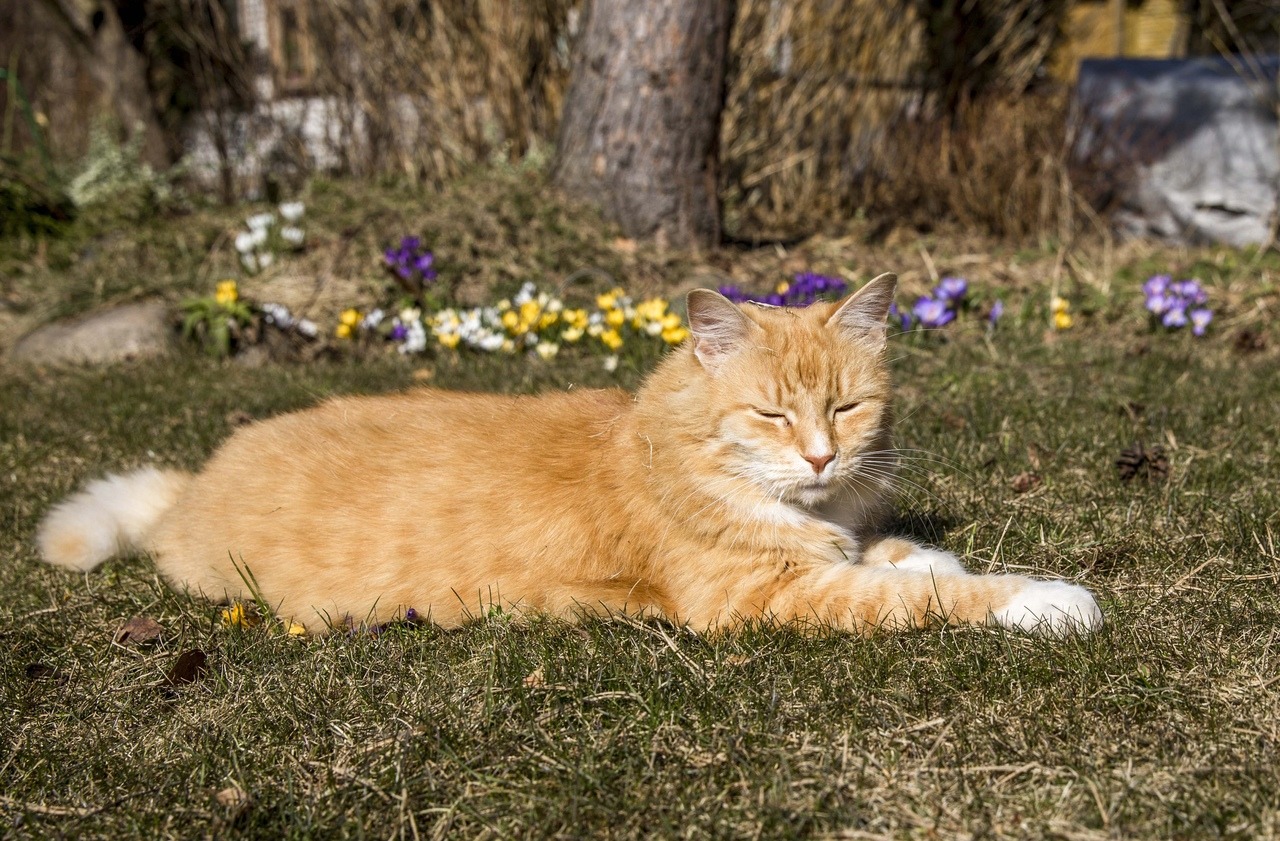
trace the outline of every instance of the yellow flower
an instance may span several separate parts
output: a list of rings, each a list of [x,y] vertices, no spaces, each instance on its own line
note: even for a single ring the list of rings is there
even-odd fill
[[[501,318],[501,321],[504,327],[509,331],[515,331],[519,324],[519,316],[513,311],[509,310],[504,312]]]
[[[339,319],[340,323],[349,327],[353,328],[359,324],[362,317],[360,312],[355,309],[347,309],[342,312]]]
[[[227,627],[251,627],[257,624],[257,618],[248,613],[242,603],[237,603],[220,611],[220,615],[221,623]]]
[[[782,281],[777,284],[776,289],[776,294],[784,295],[788,292],[790,288],[790,284],[786,281]]]
[[[551,326],[556,323],[559,318],[558,314],[554,312],[544,312],[538,322],[538,329],[541,330]]]
[[[676,313],[670,313],[662,319],[661,323],[664,330],[670,330],[681,326],[682,324],[681,318]]]
[[[531,324],[539,317],[541,309],[539,304],[535,301],[528,301],[520,306],[519,316],[522,323]]]
[[[504,312],[511,309],[511,303],[509,299],[503,299],[498,302],[497,307],[498,310]]]
[[[455,333],[441,333],[437,335],[437,337],[440,344],[447,348],[455,348],[459,345],[460,338],[459,334]]]
[[[1058,296],[1054,296],[1051,300],[1050,305],[1051,312],[1058,314],[1067,312],[1070,308],[1070,303],[1066,300]]]
[[[682,326],[677,326],[662,330],[662,339],[668,344],[675,345],[681,343],[688,337],[689,333],[688,329]]]
[[[609,310],[615,308],[617,299],[623,290],[616,288],[608,293],[597,296],[596,300],[597,306],[600,310]]]
[[[624,343],[621,337],[617,330],[611,329],[601,333],[599,337],[602,342],[611,350],[617,350]]]
[[[608,325],[615,328],[622,326],[625,320],[625,313],[620,309],[615,308],[608,311],[605,316],[605,320]]]
[[[666,313],[668,302],[661,298],[653,298],[644,301],[636,307],[636,312],[639,319],[646,321],[657,321],[663,318]]]
[[[1053,322],[1056,329],[1061,330],[1069,329],[1073,323],[1073,319],[1071,315],[1064,311],[1054,312]]]
[[[559,345],[549,342],[540,342],[535,349],[538,355],[545,360],[550,360],[555,357],[559,350]]]
[[[352,334],[352,327],[345,323],[341,323],[336,327],[335,334],[339,339],[349,339]]]
[[[286,633],[291,636],[304,636],[307,632],[305,625],[291,619],[287,622]]]
[[[574,343],[580,340],[584,333],[584,329],[577,327],[572,327],[562,331],[561,336],[562,340],[569,343]]]
[[[513,353],[516,349],[513,341],[509,339],[505,339],[501,346],[501,351],[508,353]]]
[[[235,303],[238,299],[238,286],[235,280],[229,279],[218,282],[216,286],[215,297],[216,303],[223,306],[228,306]]]
[[[571,327],[581,330],[585,329],[588,323],[588,315],[585,309],[571,309],[562,311],[561,317],[564,322]]]

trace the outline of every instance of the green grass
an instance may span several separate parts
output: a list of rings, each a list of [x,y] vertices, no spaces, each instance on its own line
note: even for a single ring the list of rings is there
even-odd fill
[[[515,623],[495,616],[458,631],[395,625],[382,635],[308,639],[220,626],[217,607],[167,590],[145,558],[120,559],[85,577],[39,564],[30,535],[46,507],[95,474],[152,460],[196,468],[227,435],[238,412],[258,418],[310,405],[328,395],[410,387],[426,364],[441,387],[525,391],[615,382],[593,363],[484,360],[447,353],[414,365],[396,357],[255,368],[209,362],[188,351],[171,360],[95,371],[0,371],[0,775],[0,833],[7,837],[726,837],[1251,838],[1280,836],[1280,463],[1275,430],[1280,393],[1276,350],[1238,354],[1231,340],[1241,325],[1268,332],[1256,309],[1274,308],[1273,278],[1257,299],[1231,305],[1206,339],[1147,333],[1133,300],[1133,275],[1100,315],[1047,339],[1037,319],[1011,320],[987,341],[973,324],[952,325],[941,337],[895,339],[901,445],[927,452],[904,473],[902,529],[964,554],[971,568],[1071,578],[1099,593],[1108,625],[1092,638],[1051,641],[989,629],[944,628],[863,638],[762,627],[703,639],[661,622]],[[1171,466],[1165,483],[1120,482],[1113,461],[1136,440],[1166,446]],[[167,629],[159,642],[138,648],[113,644],[114,631],[132,615],[152,616]],[[162,685],[179,654],[196,647],[209,655],[206,675],[180,687]],[[235,785],[249,795],[243,806],[222,805],[216,794]],[[499,453],[476,454],[491,469],[517,469]],[[1042,482],[1021,494],[1010,483],[1027,470]],[[1251,263],[1215,282],[1247,286]],[[1169,253],[1152,265],[1206,258]],[[641,372],[623,371],[621,383],[633,387]]]

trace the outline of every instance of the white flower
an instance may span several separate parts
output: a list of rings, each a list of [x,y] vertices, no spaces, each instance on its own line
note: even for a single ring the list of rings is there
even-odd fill
[[[644,329],[647,334],[651,336],[659,336],[663,331],[663,326],[661,322],[651,321],[645,325]]]
[[[291,314],[287,308],[280,304],[274,303],[266,303],[261,305],[261,309],[267,321],[276,325],[283,329],[287,329],[294,324],[294,320]]]
[[[403,354],[423,352],[427,345],[427,334],[421,322],[416,320],[406,324],[407,334],[405,339],[399,348],[399,352]]]
[[[250,239],[255,247],[261,246],[266,243],[268,236],[268,230],[264,227],[257,228],[253,228],[250,233]]]
[[[273,213],[265,212],[264,213],[256,214],[247,218],[246,223],[249,228],[256,232],[260,230],[264,231],[275,223],[275,217]]]
[[[399,313],[399,318],[401,322],[407,325],[420,321],[421,311],[417,308],[406,308]]]
[[[477,340],[477,345],[483,350],[490,352],[495,352],[502,349],[507,340],[502,335],[491,333]]]
[[[589,324],[595,326],[602,325],[604,320],[604,314],[598,311],[594,311],[589,315],[588,320]]]
[[[258,261],[261,268],[265,269],[273,263],[274,257],[270,252],[263,252],[258,255]]]
[[[234,241],[236,250],[241,254],[247,254],[254,250],[255,243],[252,234],[246,230],[237,234]]]
[[[532,347],[538,343],[538,335],[534,332],[527,332],[523,337],[525,344]]]
[[[304,204],[299,201],[282,203],[279,207],[279,211],[286,221],[291,222],[296,222],[301,218],[305,210]]]
[[[242,264],[249,272],[254,273],[258,271],[258,265],[255,256],[251,253],[245,253],[241,255],[241,260]]]
[[[383,310],[379,309],[374,309],[363,318],[360,324],[361,329],[374,329],[382,322],[385,316]]]
[[[531,282],[525,282],[514,298],[513,303],[518,306],[533,300],[537,292],[536,286]]]
[[[559,350],[559,345],[551,342],[541,342],[536,345],[535,350],[540,357],[545,360],[550,360],[555,357]]]
[[[318,328],[315,323],[308,319],[302,319],[297,322],[296,327],[298,332],[308,337],[313,338],[318,335]]]
[[[564,306],[562,301],[557,298],[551,298],[544,307],[547,312],[553,313],[557,313],[563,310]]]
[[[606,372],[615,372],[619,363],[619,358],[616,354],[612,354],[605,357],[603,361],[603,367]]]
[[[280,233],[282,238],[291,245],[298,246],[302,244],[306,235],[302,229],[290,225],[282,228]]]

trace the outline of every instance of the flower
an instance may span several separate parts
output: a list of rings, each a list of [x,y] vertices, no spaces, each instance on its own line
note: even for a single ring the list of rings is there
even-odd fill
[[[662,338],[665,343],[672,345],[677,345],[684,341],[690,334],[688,329],[683,326],[675,326],[677,327],[664,328],[661,333]]]
[[[262,230],[265,240],[265,230],[275,224],[275,217],[273,213],[269,212],[263,212],[246,218],[246,224],[255,234]]]
[[[955,312],[951,307],[948,299],[923,296],[918,298],[912,309],[913,314],[923,327],[932,329],[941,328],[955,319]]]
[[[235,303],[238,299],[238,289],[236,280],[229,279],[221,281],[216,285],[215,298],[216,303],[225,307]]]
[[[619,362],[619,358],[617,354],[612,354],[605,357],[603,361],[604,370],[611,373],[617,370]]]
[[[220,611],[220,622],[226,627],[248,628],[258,624],[258,618],[247,611],[243,603],[238,602]]]
[[[287,202],[280,204],[279,211],[285,220],[292,223],[298,221],[302,216],[305,210],[304,204],[298,200],[293,202]]]
[[[384,253],[384,260],[387,267],[405,281],[416,280],[423,285],[436,279],[438,274],[434,268],[434,254],[421,248],[421,240],[414,236],[407,236],[402,238],[399,248],[389,248]]]
[[[305,234],[303,230],[294,226],[290,225],[282,228],[280,232],[282,238],[287,242],[294,246],[299,246],[304,242]]]
[[[243,255],[251,254],[255,247],[255,241],[252,233],[248,231],[241,231],[236,236],[234,242],[237,252]]]
[[[1060,330],[1066,330],[1073,326],[1074,320],[1069,311],[1071,306],[1069,301],[1059,296],[1053,296],[1050,301],[1050,309],[1052,316],[1052,323],[1055,329]]]
[[[304,318],[297,321],[296,328],[301,334],[310,338],[316,337],[319,332],[317,325],[313,321]]]
[[[967,293],[968,285],[967,279],[949,276],[942,278],[935,289],[934,293],[938,298],[957,303],[963,299]]]
[[[895,302],[891,302],[888,311],[891,318],[899,319],[900,329],[904,332],[908,331],[912,328],[913,320],[911,314],[903,311],[899,308]]]
[[[1172,306],[1163,313],[1161,321],[1165,327],[1176,329],[1185,326],[1189,323],[1185,308],[1176,306]]]
[[[349,327],[354,327],[360,323],[362,317],[360,312],[352,307],[343,311],[339,318],[340,323]]]
[[[1192,331],[1194,335],[1199,336],[1204,335],[1208,325],[1213,320],[1213,312],[1209,309],[1204,307],[1195,309],[1190,312],[1190,317],[1192,325]]]
[[[557,354],[559,350],[559,345],[551,342],[539,342],[535,348],[536,353],[543,359],[548,361],[554,358]]]
[[[616,329],[610,329],[602,332],[599,337],[602,343],[611,350],[617,350],[623,345],[623,339]]]
[[[997,299],[992,305],[987,316],[987,320],[989,324],[994,326],[1004,313],[1005,306],[1001,299]]]
[[[304,636],[307,632],[305,625],[291,619],[286,622],[286,633],[290,636]]]

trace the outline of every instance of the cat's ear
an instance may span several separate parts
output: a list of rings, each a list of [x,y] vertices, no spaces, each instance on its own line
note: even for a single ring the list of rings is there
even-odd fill
[[[829,319],[827,323],[830,328],[839,330],[848,337],[868,345],[878,352],[885,345],[889,310],[896,290],[897,276],[892,273],[885,273],[876,277],[844,302]]]
[[[717,292],[707,289],[696,289],[689,292],[686,300],[689,325],[694,341],[694,353],[705,369],[715,370],[728,356],[745,348],[759,329],[732,301]]]

